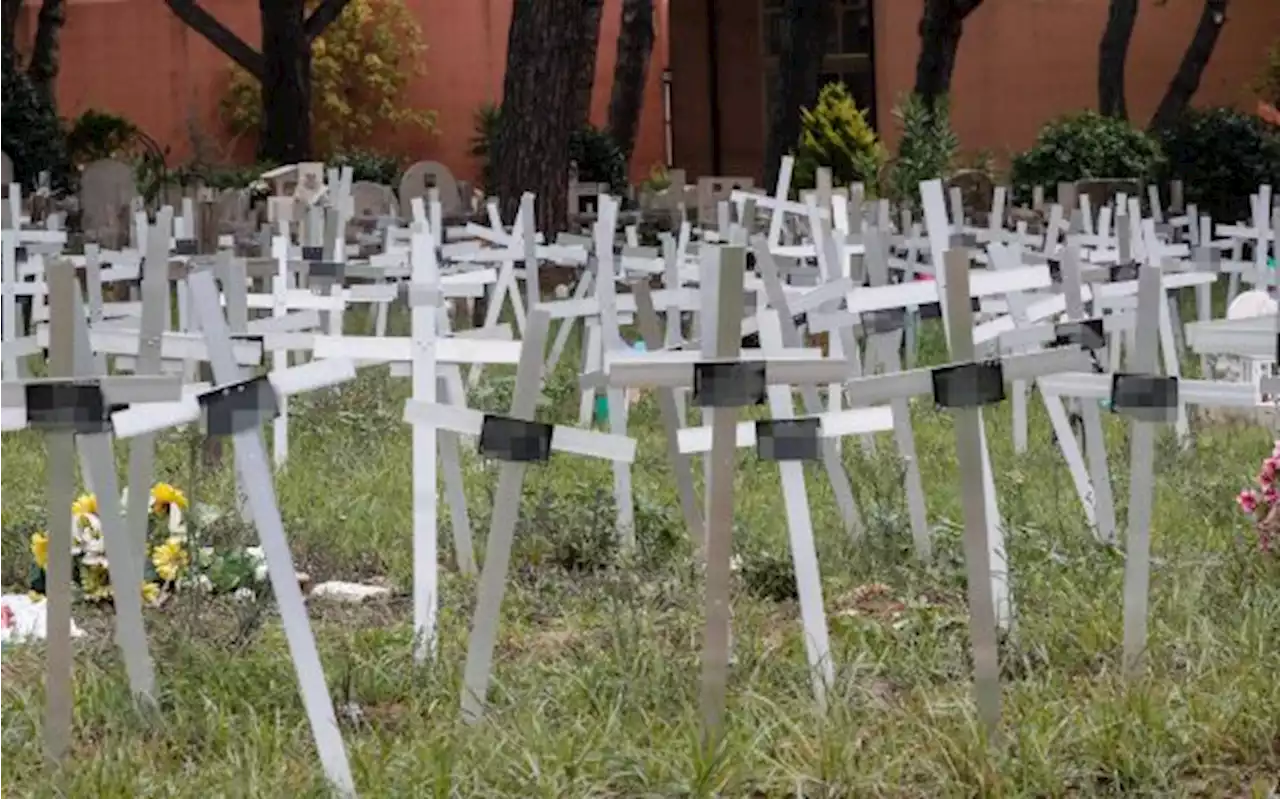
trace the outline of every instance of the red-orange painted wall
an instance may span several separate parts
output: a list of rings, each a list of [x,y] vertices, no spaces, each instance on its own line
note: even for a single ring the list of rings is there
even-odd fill
[[[1040,126],[1055,116],[1097,107],[1097,48],[1107,15],[1108,0],[987,0],[966,22],[952,87],[952,122],[965,151],[991,150],[998,158],[1030,146]],[[763,73],[759,0],[712,0],[719,18],[719,62],[722,174],[761,177],[765,140]],[[708,107],[707,0],[670,0],[674,162],[696,176],[711,171],[710,111]],[[1193,102],[1198,105],[1235,105],[1251,111],[1257,101],[1247,89],[1264,67],[1268,47],[1280,37],[1280,0],[1231,0],[1226,23]],[[1130,46],[1126,72],[1129,113],[1135,123],[1145,125],[1160,100],[1193,32],[1204,4],[1198,0],[1171,0],[1163,5],[1143,0]],[[919,47],[918,27],[923,0],[874,0],[877,127],[892,147],[899,136],[891,113],[896,99],[912,90]]]
[[[217,109],[231,61],[170,13],[160,0],[68,0],[67,21],[61,37],[62,63],[58,83],[59,112],[69,118],[91,107],[125,116],[170,150],[171,166],[190,158],[196,137],[213,145],[212,159],[243,160],[253,152],[246,142],[232,142],[219,121]],[[378,144],[412,159],[434,159],[447,165],[459,179],[475,179],[478,169],[467,153],[473,130],[473,114],[483,103],[500,101],[512,0],[404,0],[420,22],[427,47],[424,76],[413,80],[402,101],[406,106],[437,110],[439,132],[433,136],[401,135]],[[631,167],[634,180],[647,176],[651,167],[664,162],[662,75],[667,61],[667,0],[656,0],[656,40],[648,74],[641,125]],[[603,125],[607,115],[621,14],[621,0],[605,0],[592,103],[592,122]],[[200,0],[203,6],[253,47],[259,44],[258,3],[253,0]],[[30,42],[38,4],[27,4],[19,31],[19,42]]]

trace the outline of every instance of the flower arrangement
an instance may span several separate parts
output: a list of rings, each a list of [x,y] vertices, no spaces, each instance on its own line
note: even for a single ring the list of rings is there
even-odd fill
[[[181,490],[167,483],[158,482],[150,490],[146,551],[147,555],[141,592],[146,604],[159,605],[175,590],[192,588],[211,592],[228,593],[251,587],[265,580],[265,559],[260,548],[254,547],[220,554],[208,547],[199,548],[194,561],[188,543],[186,513],[189,509],[187,498]],[[112,587],[97,497],[93,494],[83,494],[72,503],[72,580],[81,597],[88,601],[106,601],[112,599]],[[28,587],[33,595],[45,594],[48,562],[48,535],[42,531],[31,535],[30,547],[33,558]],[[121,496],[121,509],[128,507],[128,488]]]
[[[1251,518],[1258,536],[1258,545],[1263,552],[1274,552],[1280,549],[1280,489],[1277,485],[1277,480],[1280,475],[1280,440],[1276,440],[1271,454],[1263,460],[1261,468],[1256,478],[1257,488],[1243,489],[1237,497],[1237,502],[1242,512]]]

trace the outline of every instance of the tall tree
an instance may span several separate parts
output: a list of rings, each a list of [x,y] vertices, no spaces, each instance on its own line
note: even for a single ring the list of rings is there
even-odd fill
[[[643,105],[646,80],[655,37],[652,0],[623,0],[621,23],[616,47],[617,55],[608,115],[608,131],[629,162],[633,153]]]
[[[918,58],[914,91],[928,107],[932,108],[938,99],[949,94],[964,23],[968,16],[983,4],[983,0],[925,0],[921,19],[918,30],[921,42],[921,50]]]
[[[65,0],[43,0],[37,18],[37,27],[27,71],[36,89],[44,100],[52,107],[56,108],[56,80],[59,69],[59,45],[60,33],[66,18]]]
[[[1165,93],[1149,125],[1152,130],[1168,127],[1184,112],[1199,87],[1203,73],[1213,53],[1222,28],[1226,21],[1227,0],[1205,0],[1197,26],[1178,68]]]
[[[261,160],[287,164],[307,160],[311,157],[310,78],[311,45],[340,14],[351,0],[321,0],[310,14],[306,15],[305,0],[259,0],[261,31],[261,49],[256,51],[193,0],[164,0],[173,13],[262,84],[262,128],[258,143],[258,156]]]
[[[594,87],[598,44],[603,11],[604,0],[585,0],[584,46],[579,49],[578,66],[574,79],[575,83],[575,92],[574,111],[575,129],[585,126],[590,120],[592,96]]]
[[[1128,115],[1125,88],[1125,71],[1129,46],[1139,10],[1139,0],[1110,0],[1107,22],[1099,44],[1098,85],[1099,112],[1105,116],[1128,120]]]
[[[595,0],[514,0],[509,32],[501,114],[493,150],[494,176],[503,217],[509,221],[516,215],[522,192],[536,192],[537,226],[549,235],[567,228],[567,197],[570,138],[575,126],[575,110],[578,97],[576,79],[584,47],[595,48],[589,33],[588,4]]]
[[[786,0],[783,10],[781,38],[775,93],[776,100],[771,115],[765,157],[765,185],[772,186],[776,183],[782,156],[794,148],[799,138],[802,107],[810,107],[817,101],[823,59],[834,19],[832,0]]]
[[[0,11],[2,11],[2,31],[3,39],[2,46],[4,62],[4,68],[7,73],[16,63],[11,65],[10,60],[16,58],[16,32],[17,22],[23,4],[22,0],[3,0],[0,4]]]

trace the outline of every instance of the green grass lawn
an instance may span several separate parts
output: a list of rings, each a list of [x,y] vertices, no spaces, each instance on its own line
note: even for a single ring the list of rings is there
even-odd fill
[[[638,552],[615,549],[609,464],[561,455],[529,471],[504,612],[489,716],[475,727],[461,723],[458,694],[475,584],[454,572],[446,506],[441,505],[443,579],[439,659],[427,669],[411,666],[411,435],[400,419],[408,384],[373,369],[344,390],[293,403],[290,466],[277,478],[277,493],[296,562],[316,580],[385,577],[396,589],[392,602],[354,608],[310,608],[334,701],[343,708],[344,734],[361,795],[373,797],[672,797],[1267,796],[1280,775],[1280,561],[1260,555],[1233,500],[1271,448],[1272,435],[1260,427],[1197,428],[1194,447],[1182,453],[1166,438],[1158,449],[1148,670],[1141,680],[1120,677],[1123,555],[1093,543],[1038,398],[1033,398],[1030,452],[1013,454],[1008,406],[986,412],[1020,624],[1002,648],[1005,711],[1002,741],[983,742],[972,705],[954,437],[949,418],[919,403],[913,417],[937,552],[933,564],[914,560],[891,435],[882,436],[873,455],[850,440],[843,447],[868,530],[859,541],[846,537],[823,472],[806,467],[837,675],[828,713],[820,714],[811,697],[777,471],[742,450],[736,486],[734,644],[727,731],[719,751],[702,751],[697,704],[701,591],[652,399],[637,405],[630,428],[641,444],[634,470]],[[273,604],[183,596],[146,616],[162,694],[159,717],[134,715],[107,613],[77,604],[75,618],[90,634],[76,644],[76,735],[68,768],[52,777],[41,764],[42,652],[38,646],[9,649],[3,663],[3,789],[6,796],[319,797],[325,789]],[[28,534],[43,525],[43,451],[39,438],[23,432],[3,440],[3,578],[7,589],[24,588]],[[228,465],[193,473],[191,439],[176,431],[161,440],[158,476],[217,506],[230,508],[233,486]],[[479,556],[492,507],[496,469],[469,455],[465,468]],[[1127,498],[1127,427],[1109,418],[1107,434],[1121,520]],[[551,383],[543,418],[571,422],[578,404],[565,366]],[[472,404],[498,410],[509,400],[511,375],[494,370]],[[255,544],[252,528],[224,520],[203,535]]]

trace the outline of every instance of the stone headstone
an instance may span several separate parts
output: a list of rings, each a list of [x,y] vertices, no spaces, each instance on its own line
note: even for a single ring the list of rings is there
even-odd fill
[[[357,220],[370,220],[385,216],[394,215],[396,207],[396,197],[391,187],[369,181],[355,181],[351,187],[351,194],[353,213],[353,218]]]
[[[124,231],[120,231],[121,208],[127,208],[137,192],[133,169],[130,165],[111,159],[104,159],[88,164],[81,173],[80,180],[79,205],[81,212],[81,226],[86,236],[101,242],[114,245]]]
[[[445,217],[455,216],[463,212],[465,207],[457,182],[449,169],[441,163],[432,161],[419,161],[408,167],[401,178],[398,193],[401,216],[406,219],[412,219],[412,200],[418,197],[427,198],[428,189],[435,187],[439,190],[442,212]]]
[[[1089,196],[1091,208],[1096,216],[1098,210],[1114,201],[1116,195],[1122,193],[1129,197],[1141,197],[1143,193],[1142,185],[1138,180],[1121,178],[1109,178],[1105,179],[1088,179],[1080,180],[1075,183],[1076,197],[1085,195]]]
[[[703,176],[697,181],[697,206],[699,223],[704,226],[709,226],[717,220],[717,208],[720,201],[728,201],[734,190],[749,190],[754,188],[754,179],[747,177]]]
[[[994,188],[992,178],[982,170],[967,169],[958,171],[947,180],[945,188],[959,187],[961,194],[963,207],[968,214],[990,214]]]

